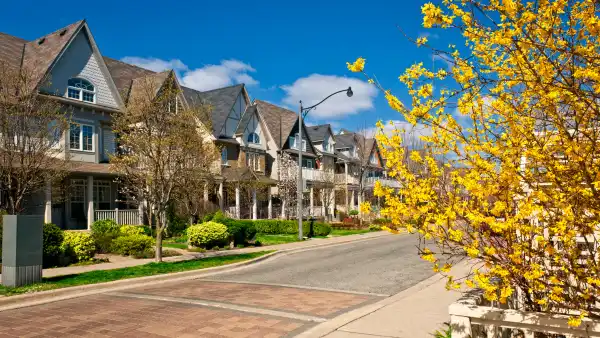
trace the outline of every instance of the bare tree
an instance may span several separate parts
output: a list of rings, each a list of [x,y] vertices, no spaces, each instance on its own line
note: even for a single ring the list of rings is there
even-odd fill
[[[156,221],[156,261],[162,261],[162,235],[168,224],[166,215],[168,207],[188,188],[203,189],[203,184],[195,186],[207,178],[214,168],[214,155],[216,151],[210,138],[208,130],[203,123],[207,121],[209,107],[204,105],[188,105],[183,103],[180,87],[177,84],[173,71],[145,78],[138,79],[132,89],[127,106],[123,111],[115,116],[115,129],[119,142],[119,151],[111,160],[113,168],[120,176],[125,192],[140,202],[145,201],[148,205],[149,216]]]
[[[288,154],[282,152],[279,158],[279,179],[277,185],[282,202],[282,209],[286,211],[284,217],[287,218],[295,208],[297,204],[297,198],[298,166],[296,161]]]
[[[9,214],[17,214],[22,212],[24,208],[24,200],[30,195],[45,189],[47,184],[59,183],[66,175],[68,163],[68,156],[65,151],[65,144],[61,141],[63,133],[67,128],[70,115],[65,107],[54,98],[48,95],[42,95],[38,91],[40,81],[27,69],[15,69],[0,61],[0,190],[3,196],[2,208],[7,210]]]

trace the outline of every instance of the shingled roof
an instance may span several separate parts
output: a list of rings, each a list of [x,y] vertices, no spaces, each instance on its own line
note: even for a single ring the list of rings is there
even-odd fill
[[[237,98],[245,84],[239,84],[204,92],[199,92],[192,89],[188,89],[184,91],[184,95],[187,93],[193,95],[190,98],[186,97],[186,101],[197,97],[204,103],[209,103],[212,107],[211,113],[212,115],[212,127],[214,136],[218,137],[221,130],[226,122],[228,116],[235,103]],[[196,92],[194,96],[192,91]]]
[[[324,125],[311,126],[307,126],[308,133],[311,140],[311,141],[316,142],[322,142],[327,134],[332,133],[330,124],[322,124]]]
[[[255,100],[256,105],[266,124],[279,149],[282,148],[295,125],[298,119],[298,115],[292,111],[261,100]]]
[[[81,20],[70,25],[32,41],[27,41],[23,39],[0,33],[0,59],[6,62],[11,66],[18,68],[24,68],[28,70],[32,79],[31,84],[36,87],[44,77],[55,60],[85,21]]]
[[[335,148],[337,149],[348,148],[355,145],[356,142],[354,133],[347,133],[343,134],[339,134],[334,136],[335,142]]]

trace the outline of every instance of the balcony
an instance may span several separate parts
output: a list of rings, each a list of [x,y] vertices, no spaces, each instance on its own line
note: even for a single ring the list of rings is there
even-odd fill
[[[395,188],[399,188],[400,184],[397,180],[383,177],[366,177],[364,183],[365,187],[370,187],[374,186],[375,182],[378,181],[384,186]]]
[[[348,184],[357,185],[359,184],[359,182],[358,178],[349,174],[347,176],[345,173],[341,173],[339,174],[335,174],[335,182],[340,184],[344,183]]]
[[[334,179],[334,177],[333,172],[329,171],[325,171],[316,169],[306,168],[302,168],[302,171],[303,179],[311,181],[326,182],[332,182]]]

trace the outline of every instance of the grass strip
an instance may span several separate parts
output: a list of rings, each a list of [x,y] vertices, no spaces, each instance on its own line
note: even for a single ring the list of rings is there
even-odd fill
[[[150,263],[138,266],[107,270],[101,270],[86,272],[79,274],[67,275],[45,278],[39,283],[13,288],[0,286],[0,295],[7,296],[62,288],[76,286],[109,282],[119,280],[132,278],[203,269],[231,264],[249,260],[263,256],[274,251],[263,251],[259,252],[206,258],[176,262],[172,262]]]

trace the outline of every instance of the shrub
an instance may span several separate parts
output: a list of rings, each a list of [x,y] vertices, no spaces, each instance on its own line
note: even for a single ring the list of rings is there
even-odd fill
[[[378,218],[374,220],[373,223],[376,224],[382,225],[389,224],[391,223],[391,219],[383,218]]]
[[[228,220],[230,218],[227,218],[225,214],[220,210],[217,210],[211,220],[212,221],[218,223],[225,224],[224,222]]]
[[[197,247],[210,248],[216,245],[221,245],[225,244],[229,236],[226,225],[212,221],[191,226],[187,230],[188,243],[193,246]]]
[[[233,240],[235,244],[245,244],[254,238],[257,232],[255,225],[255,221],[249,220],[242,220],[226,219],[223,224],[225,224],[227,228],[229,235]]]
[[[51,223],[47,223],[43,225],[43,268],[53,267],[58,265],[61,253],[61,246],[64,237],[63,232],[57,225]]]
[[[351,210],[349,213],[350,216],[357,216],[359,213],[359,211],[357,210]]]
[[[205,215],[204,216],[202,220],[203,222],[207,222],[213,220],[213,219],[215,215],[215,213],[209,213]]]
[[[114,239],[111,247],[111,251],[122,255],[133,256],[139,255],[149,250],[151,250],[154,245],[154,241],[152,237],[146,235],[140,234],[133,234],[131,235],[121,236]]]
[[[119,232],[121,236],[134,235],[139,235],[137,234],[143,235],[147,235],[144,230],[141,226],[129,225],[123,225],[119,228]]]
[[[120,227],[113,219],[107,219],[94,222],[91,227],[91,233],[94,240],[97,248],[99,252],[103,253],[107,253],[111,251],[111,246],[113,240],[121,235],[120,231]]]
[[[372,224],[370,225],[369,226],[369,230],[372,231],[379,231],[381,230],[381,226],[380,226],[376,224]]]
[[[297,221],[293,220],[258,220],[253,222],[258,233],[273,234],[298,234],[298,226]],[[313,231],[315,236],[327,236],[331,231],[331,227],[329,224],[321,222],[313,222]],[[310,221],[303,221],[303,234],[308,234],[310,230]]]
[[[65,231],[61,247],[61,251],[69,261],[70,263],[75,262],[90,261],[93,257],[96,249],[94,240],[91,234],[79,231]]]

